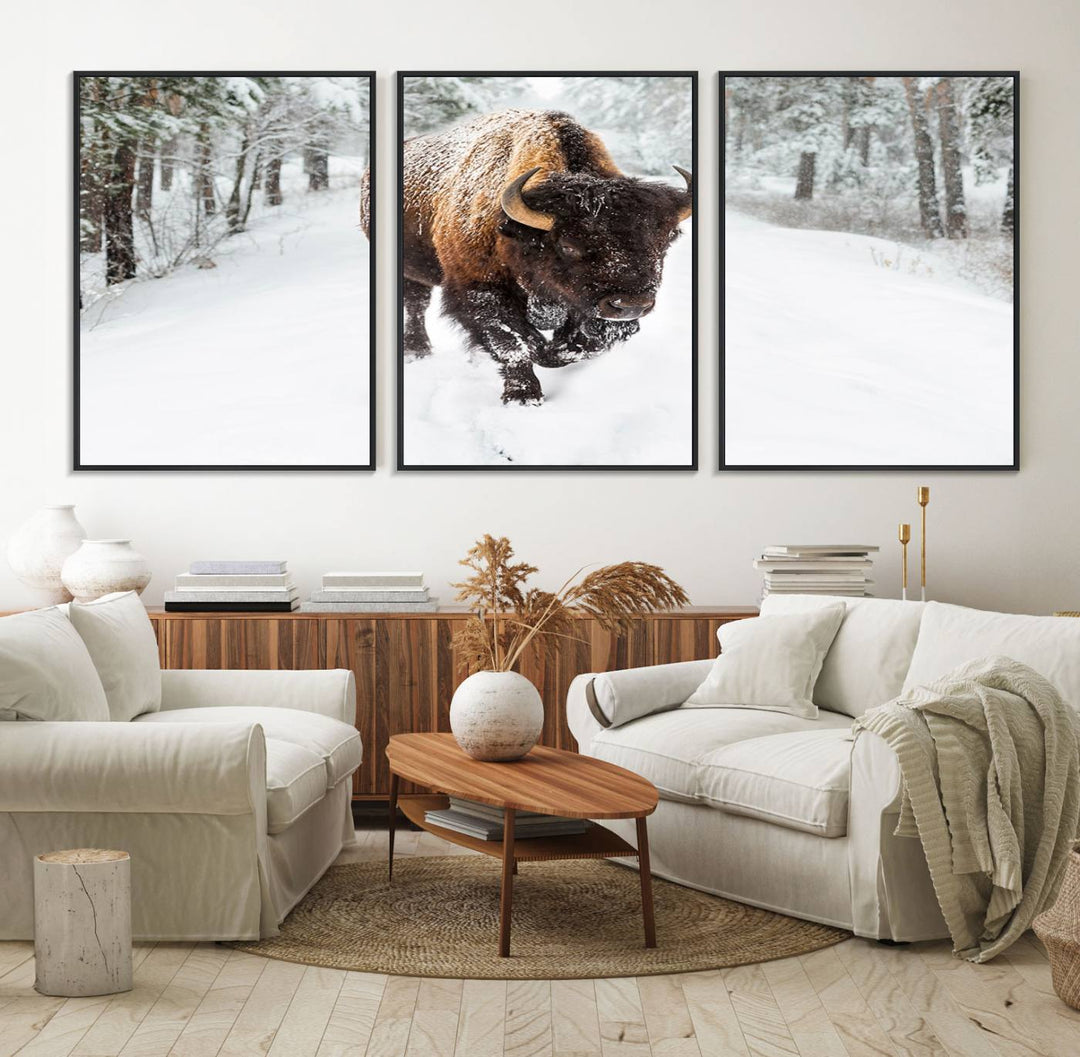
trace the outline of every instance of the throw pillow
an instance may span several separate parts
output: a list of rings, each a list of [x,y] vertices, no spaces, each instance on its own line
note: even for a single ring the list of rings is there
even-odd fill
[[[66,616],[55,607],[0,618],[0,717],[7,719],[55,721],[62,720],[106,721],[110,718],[108,703],[99,677],[86,647]]]
[[[116,721],[129,721],[142,713],[159,711],[161,700],[161,680],[158,645],[146,610],[135,591],[106,596],[88,603],[71,603],[69,609],[70,620],[87,649],[103,685],[111,718]]]
[[[813,691],[826,654],[846,613],[842,603],[809,612],[786,615],[766,616],[730,622],[721,626],[717,633],[722,651],[705,680],[682,707],[736,707],[785,712],[805,718],[816,718],[819,712],[813,701]]]

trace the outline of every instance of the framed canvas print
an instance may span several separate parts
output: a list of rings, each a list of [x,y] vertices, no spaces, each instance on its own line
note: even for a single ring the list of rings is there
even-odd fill
[[[374,468],[373,268],[374,73],[180,72],[76,72],[75,76],[75,205],[74,466],[76,470],[361,470]]]
[[[803,73],[729,73],[721,76],[724,230],[722,242],[721,467],[728,469],[1017,469],[1019,465],[1018,378],[1018,74],[1009,72]]]
[[[400,469],[691,469],[696,467],[696,269],[694,203],[696,80],[695,73],[405,73],[398,74],[400,275],[398,463]]]

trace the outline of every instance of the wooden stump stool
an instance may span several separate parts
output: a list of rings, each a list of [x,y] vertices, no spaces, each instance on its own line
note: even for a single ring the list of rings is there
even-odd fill
[[[127,852],[95,849],[76,849],[46,853],[35,857],[34,868],[36,990],[45,995],[76,997],[110,994],[132,989],[132,955],[130,901],[130,858]]]

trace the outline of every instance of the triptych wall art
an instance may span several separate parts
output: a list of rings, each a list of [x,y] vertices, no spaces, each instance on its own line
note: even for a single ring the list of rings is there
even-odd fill
[[[397,74],[397,173],[383,173],[397,226],[397,467],[402,470],[684,470],[697,468],[697,74],[650,72]],[[108,73],[75,74],[76,264],[74,465],[81,470],[359,470],[375,468],[375,75],[371,73]],[[706,301],[719,320],[719,467],[725,470],[864,469],[1014,469],[1018,467],[1018,74],[980,72],[747,72],[720,75],[720,297]]]

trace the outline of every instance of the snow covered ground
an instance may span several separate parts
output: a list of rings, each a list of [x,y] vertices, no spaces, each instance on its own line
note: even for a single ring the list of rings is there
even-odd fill
[[[670,249],[655,310],[641,321],[641,333],[599,357],[556,369],[535,368],[546,398],[541,407],[504,406],[501,402],[502,383],[495,363],[487,354],[469,354],[462,332],[440,314],[437,290],[426,321],[434,352],[431,356],[404,365],[404,463],[411,467],[428,465],[583,466],[689,465],[692,455],[692,240],[688,223],[683,235]]]
[[[959,276],[948,261],[929,252],[862,235],[776,227],[729,210],[726,215],[725,370],[726,458],[728,465],[1007,465],[1013,461],[1013,306],[985,294]]]
[[[217,267],[201,269],[190,263],[164,278],[132,282],[118,296],[99,299],[83,314],[80,333],[81,457],[83,464],[156,465],[355,465],[369,462],[369,312],[368,243],[359,227],[359,161],[333,158],[332,189],[312,195],[295,191],[301,173],[287,173],[285,205],[261,212],[245,232],[222,241],[211,256]]]

